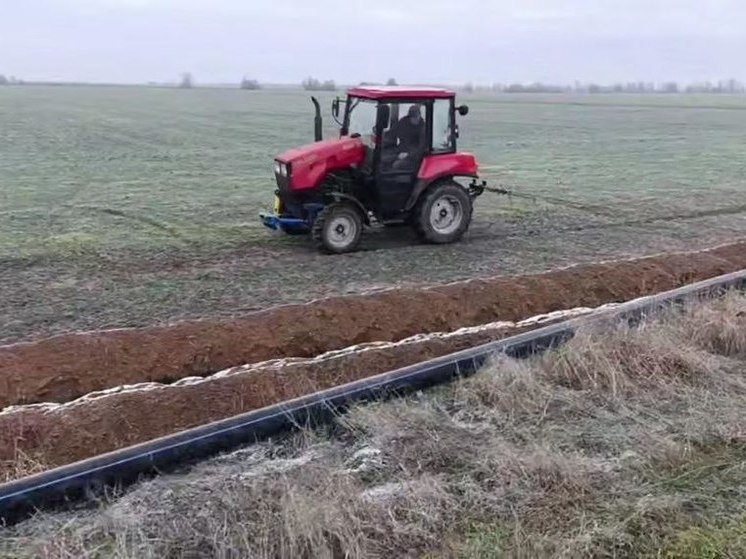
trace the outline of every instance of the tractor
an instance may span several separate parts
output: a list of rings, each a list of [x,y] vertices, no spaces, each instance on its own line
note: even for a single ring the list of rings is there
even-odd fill
[[[458,241],[468,229],[472,216],[473,200],[485,190],[485,181],[479,182],[477,161],[472,154],[457,151],[458,128],[457,115],[464,116],[469,112],[466,105],[457,106],[455,93],[445,89],[424,87],[410,88],[399,86],[359,86],[348,90],[344,101],[339,98],[332,100],[331,113],[340,128],[339,138],[322,140],[322,118],[318,99],[311,97],[315,108],[314,142],[285,152],[274,159],[274,171],[276,182],[274,213],[260,215],[264,226],[289,234],[310,234],[317,247],[326,253],[346,253],[357,249],[364,228],[378,224],[388,227],[411,226],[424,242],[440,244]]]

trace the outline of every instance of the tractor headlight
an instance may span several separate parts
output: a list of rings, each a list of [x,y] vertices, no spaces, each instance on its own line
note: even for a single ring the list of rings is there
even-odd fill
[[[287,177],[289,173],[289,165],[280,161],[275,161],[274,168],[275,173],[283,177]]]

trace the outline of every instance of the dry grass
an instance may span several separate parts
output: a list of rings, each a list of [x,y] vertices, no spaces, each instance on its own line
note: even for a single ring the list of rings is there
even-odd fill
[[[41,458],[27,454],[21,449],[16,446],[14,452],[13,458],[7,461],[0,461],[0,472],[4,472],[4,476],[0,476],[0,483],[18,479],[48,470],[49,466]]]
[[[307,432],[279,441],[265,443],[206,462],[188,473],[146,482],[124,496],[77,512],[40,516],[2,534],[1,549],[9,556],[62,557],[551,557],[737,557],[746,555],[746,455],[743,445],[746,429],[745,298],[731,297],[633,329],[583,333],[562,349],[526,362],[499,358],[483,372],[460,383],[411,398],[361,407],[339,420],[329,432]]]
[[[709,305],[698,306],[691,310],[688,321],[677,321],[679,337],[683,338],[692,344],[715,354],[741,359],[746,359],[746,297],[728,296]]]

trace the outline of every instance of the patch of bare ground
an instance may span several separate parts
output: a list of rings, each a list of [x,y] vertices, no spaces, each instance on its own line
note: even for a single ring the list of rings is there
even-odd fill
[[[150,480],[117,499],[103,501],[96,506],[54,515],[41,515],[1,534],[0,550],[15,557],[333,557],[741,557],[746,554],[745,443],[746,370],[745,353],[746,298],[732,296],[633,328],[583,332],[562,349],[522,362],[500,358],[475,377],[411,398],[361,407],[342,417],[327,432],[306,432],[281,441],[268,442],[208,461],[186,473]]]
[[[169,382],[195,375],[205,375],[233,366],[284,357],[307,357],[361,343],[399,340],[420,333],[443,332],[496,321],[515,321],[539,314],[581,306],[592,307],[647,295],[718,275],[746,268],[746,243],[735,243],[697,252],[665,254],[643,258],[573,266],[539,274],[464,281],[422,289],[400,288],[372,294],[323,299],[304,304],[273,308],[231,320],[188,321],[166,326],[67,334],[32,342],[0,347],[0,407],[38,402],[63,402],[110,387],[150,381]]]

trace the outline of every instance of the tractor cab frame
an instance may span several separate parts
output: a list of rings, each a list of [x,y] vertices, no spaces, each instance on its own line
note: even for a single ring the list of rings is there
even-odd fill
[[[427,186],[433,168],[441,161],[452,162],[457,150],[458,127],[455,114],[467,115],[469,109],[465,106],[455,107],[455,96],[447,91],[436,89],[401,90],[393,88],[355,88],[348,92],[342,120],[338,119],[340,111],[340,100],[335,100],[332,106],[332,113],[340,126],[341,136],[361,137],[366,148],[365,173],[369,188],[365,189],[368,206],[379,221],[400,220],[412,209],[423,189]],[[398,136],[401,128],[407,127],[410,110],[419,115],[421,132],[420,145],[409,151]],[[471,176],[476,171],[470,165],[470,160],[453,172]]]
[[[349,252],[357,247],[363,228],[376,222],[384,225],[411,224],[424,240],[435,243],[446,243],[458,240],[468,228],[471,219],[473,199],[484,191],[484,184],[478,184],[477,163],[473,155],[457,151],[458,130],[457,115],[466,116],[469,107],[456,105],[454,92],[436,88],[393,87],[360,87],[349,89],[345,101],[338,98],[332,102],[332,115],[340,127],[339,139],[323,141],[321,137],[322,123],[319,102],[313,99],[316,110],[314,144],[286,152],[276,158],[275,172],[278,185],[274,214],[262,215],[264,225],[290,233],[311,233],[318,247],[327,252]],[[472,181],[465,186],[458,179]]]

